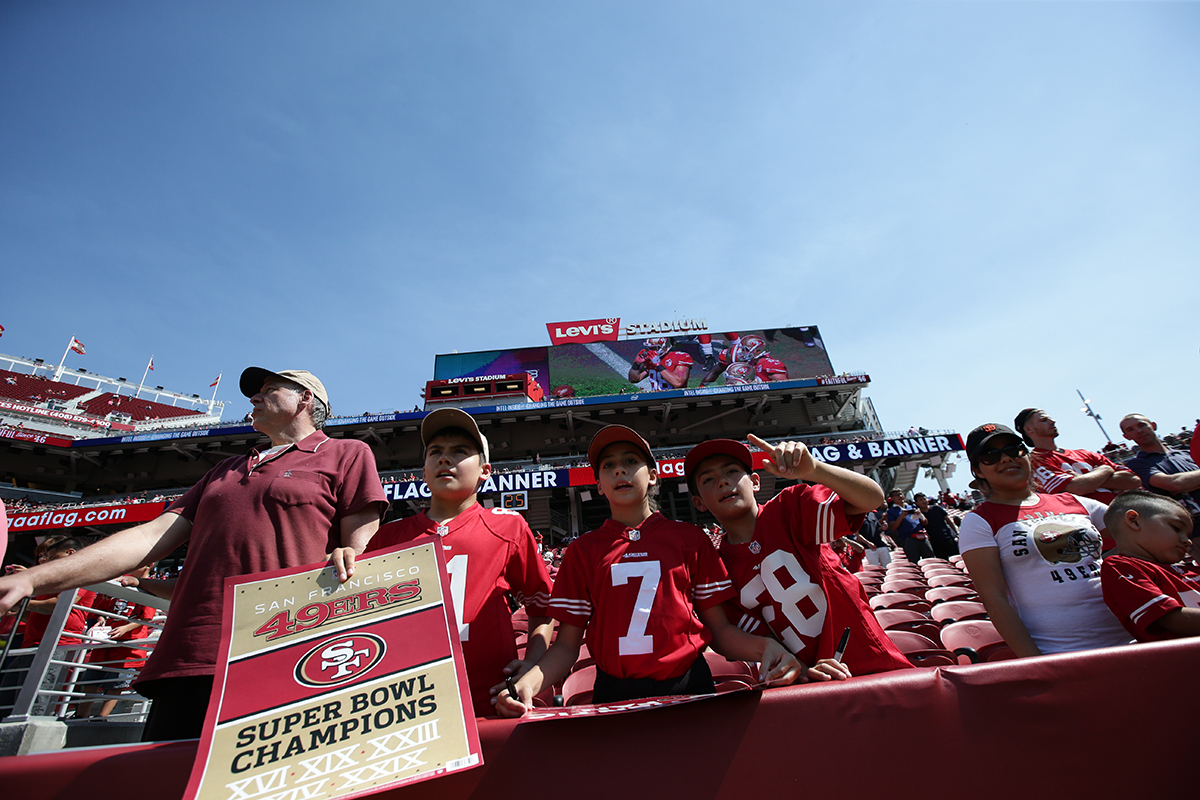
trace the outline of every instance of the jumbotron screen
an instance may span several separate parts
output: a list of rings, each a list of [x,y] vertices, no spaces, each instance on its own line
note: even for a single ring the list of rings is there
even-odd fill
[[[817,326],[791,328],[750,330],[636,338],[613,341],[441,355],[436,356],[434,380],[492,376],[527,372],[540,384],[547,398],[602,396],[636,392],[800,379],[835,374]]]

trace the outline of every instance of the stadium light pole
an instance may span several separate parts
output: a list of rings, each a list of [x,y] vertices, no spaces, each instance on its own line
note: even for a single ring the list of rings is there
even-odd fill
[[[1090,406],[1090,401],[1084,397],[1081,391],[1077,389],[1077,392],[1084,404],[1080,410],[1095,420],[1102,433],[1103,433],[1108,441],[1111,445],[1112,441],[1100,422],[1101,418]]]

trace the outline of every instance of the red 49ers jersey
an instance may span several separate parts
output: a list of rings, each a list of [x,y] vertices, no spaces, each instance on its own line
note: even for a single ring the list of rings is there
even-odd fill
[[[1084,450],[1062,450],[1054,451],[1036,447],[1030,454],[1032,464],[1035,491],[1052,494],[1065,491],[1062,487],[1075,477],[1086,474],[1099,466],[1109,466],[1119,471],[1130,471],[1123,466],[1115,463],[1103,455]],[[1085,496],[1107,504],[1111,503],[1116,494],[1110,490],[1101,488]]]
[[[1101,568],[1101,583],[1105,602],[1127,631],[1141,642],[1169,640],[1178,636],[1167,632],[1149,629],[1152,624],[1171,611],[1181,608],[1200,608],[1200,572],[1195,568],[1182,565],[1165,566],[1126,555],[1112,555],[1104,558]]]
[[[381,526],[366,548],[369,552],[412,541],[422,536],[440,537],[446,558],[453,606],[457,620],[475,712],[479,716],[494,714],[488,690],[505,679],[501,669],[517,656],[510,608],[505,594],[510,593],[526,607],[530,616],[547,616],[551,584],[531,531],[523,518],[516,512],[485,508],[476,504],[441,527],[424,513]]]
[[[669,520],[656,512],[635,529],[610,519],[599,528],[577,539],[567,550],[556,578],[549,614],[564,623],[586,628],[587,645],[600,670],[617,677],[667,680],[684,674],[712,638],[693,612],[718,605],[734,595],[731,582],[708,537],[697,526]]]
[[[651,385],[651,389],[656,391],[676,388],[668,383],[662,376],[661,372],[682,373],[686,375],[694,363],[692,356],[684,352],[676,351],[671,351],[660,359],[656,368],[651,370],[648,377]]]
[[[786,365],[781,361],[772,357],[767,356],[759,359],[755,362],[755,375],[758,381],[765,382],[783,380],[787,380],[788,374]]]
[[[843,661],[855,676],[910,667],[909,662],[891,642],[876,621],[859,580],[842,568],[840,560],[827,543],[857,531],[863,517],[847,519],[841,498],[825,486],[799,485],[787,488],[759,508],[753,539],[746,543],[723,542],[719,552],[740,594],[726,606],[730,620],[747,632],[764,635],[763,625],[806,665],[811,666],[822,658],[832,658],[845,628],[851,631]]]

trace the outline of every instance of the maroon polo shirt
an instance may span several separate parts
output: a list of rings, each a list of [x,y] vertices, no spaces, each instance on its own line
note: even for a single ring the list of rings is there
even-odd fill
[[[172,603],[161,638],[138,681],[213,674],[218,654],[223,610],[224,580],[229,577],[320,562],[341,543],[340,520],[375,503],[381,516],[388,503],[369,446],[358,440],[330,439],[319,430],[275,457],[261,462],[259,455],[267,446],[223,461],[167,509],[193,522],[186,561],[172,596]]]

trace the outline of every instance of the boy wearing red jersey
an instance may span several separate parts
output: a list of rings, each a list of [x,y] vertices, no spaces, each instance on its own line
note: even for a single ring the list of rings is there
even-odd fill
[[[563,678],[577,659],[584,636],[598,669],[592,702],[601,703],[664,695],[712,693],[715,685],[702,653],[708,643],[727,658],[760,662],[763,679],[776,686],[791,683],[800,676],[797,661],[775,640],[746,634],[729,623],[721,604],[733,595],[732,586],[708,538],[699,527],[666,519],[651,507],[651,494],[657,483],[656,463],[645,440],[629,427],[610,425],[600,431],[589,445],[589,457],[602,495],[608,500],[613,518],[578,539],[568,549],[556,580],[549,613],[560,622],[557,638],[543,659],[516,683],[517,697],[500,691],[496,708],[504,716],[519,716],[529,709],[534,696]]]
[[[368,545],[368,553],[430,535],[441,539],[447,562],[452,602],[457,620],[474,710],[477,716],[493,714],[491,692],[508,675],[520,675],[541,657],[548,645],[553,623],[546,614],[551,584],[531,530],[519,513],[500,509],[484,509],[477,501],[477,490],[490,471],[488,444],[472,417],[461,410],[446,407],[424,417],[421,433],[425,451],[424,479],[432,494],[431,506],[417,515],[381,526]],[[518,661],[508,597],[510,593],[529,610],[529,631],[525,662]]]
[[[767,453],[766,470],[781,478],[817,483],[789,487],[761,506],[753,496],[760,486],[749,448],[734,440],[711,440],[691,449],[685,460],[685,472],[696,508],[712,513],[726,533],[719,552],[738,590],[738,597],[726,605],[730,615],[744,631],[762,633],[769,630],[804,664],[816,664],[807,674],[811,679],[826,680],[906,668],[911,666],[875,621],[860,582],[845,570],[829,544],[858,530],[864,514],[884,502],[881,488],[865,476],[815,460],[803,443],[786,442],[776,447],[751,434],[750,442]],[[851,634],[842,660],[832,660],[840,639],[847,628]]]
[[[1107,530],[1116,540],[1118,553],[1104,557],[1101,569],[1101,583],[1105,602],[1127,631],[1139,641],[1157,641],[1200,635],[1200,570],[1182,563],[1192,543],[1193,521],[1186,508],[1174,499],[1142,490],[1135,490],[1119,495],[1108,508],[1104,520]]]

